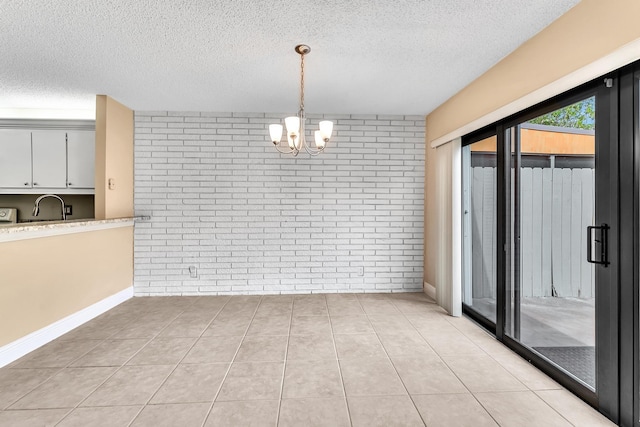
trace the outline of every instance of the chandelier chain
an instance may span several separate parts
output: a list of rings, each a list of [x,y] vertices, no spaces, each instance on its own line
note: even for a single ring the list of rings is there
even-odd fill
[[[305,54],[301,55],[301,76],[300,95],[300,111],[304,113],[304,55]]]

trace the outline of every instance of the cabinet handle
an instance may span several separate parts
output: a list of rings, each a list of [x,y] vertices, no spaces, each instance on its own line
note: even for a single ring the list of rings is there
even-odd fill
[[[70,182],[67,183],[69,184],[67,185],[72,186],[72,183]]]
[[[29,184],[29,182],[25,182],[24,185],[24,186],[28,186]]]
[[[36,182],[33,183],[34,186],[38,186],[39,184]]]

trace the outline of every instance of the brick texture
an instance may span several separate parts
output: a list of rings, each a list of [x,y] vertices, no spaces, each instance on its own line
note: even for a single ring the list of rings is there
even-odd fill
[[[351,115],[310,116],[308,138],[320,119],[334,120],[334,135],[323,155],[313,157],[302,151],[297,158],[277,153],[268,138],[268,123],[279,122],[284,115],[235,113],[171,112],[135,112],[135,214],[151,216],[151,220],[137,222],[135,228],[135,295],[187,295],[413,291],[422,289],[423,264],[424,166],[424,118],[419,116]]]

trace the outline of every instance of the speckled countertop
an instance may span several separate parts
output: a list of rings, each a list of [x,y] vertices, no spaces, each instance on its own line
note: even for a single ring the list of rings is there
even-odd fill
[[[8,226],[0,227],[0,234],[8,234],[43,231],[58,229],[79,228],[89,226],[97,226],[102,225],[132,222],[137,219],[149,219],[149,217],[126,217],[124,218],[119,218],[98,220],[94,219],[84,219],[61,221],[49,221],[25,223],[20,223]]]

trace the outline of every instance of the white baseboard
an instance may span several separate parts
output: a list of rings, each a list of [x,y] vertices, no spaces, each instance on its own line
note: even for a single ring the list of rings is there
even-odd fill
[[[45,327],[8,344],[0,347],[0,368],[12,362],[55,339],[133,297],[133,287],[129,287],[94,304],[68,316]]]
[[[436,300],[436,290],[435,286],[432,285],[427,282],[424,282],[424,292],[430,297],[435,300]]]

